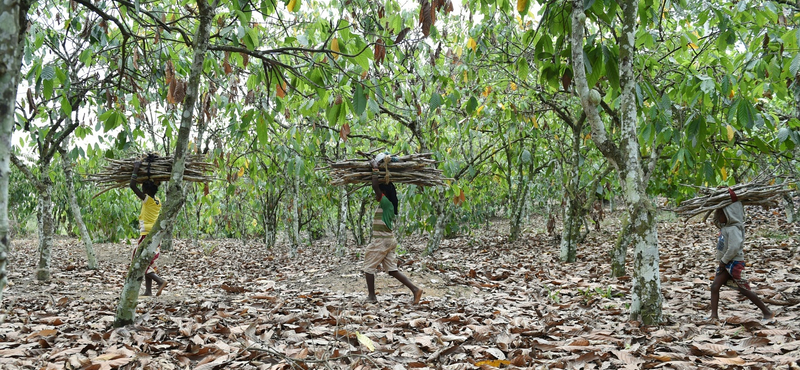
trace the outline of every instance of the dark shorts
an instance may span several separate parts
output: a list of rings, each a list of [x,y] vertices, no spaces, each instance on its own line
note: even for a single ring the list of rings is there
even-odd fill
[[[743,273],[745,266],[745,261],[733,261],[724,266],[726,270],[722,271],[718,268],[716,273],[718,274],[725,273],[729,274],[731,278],[726,283],[727,286],[738,289],[738,288],[742,288],[746,290],[751,290],[749,283],[744,277]]]

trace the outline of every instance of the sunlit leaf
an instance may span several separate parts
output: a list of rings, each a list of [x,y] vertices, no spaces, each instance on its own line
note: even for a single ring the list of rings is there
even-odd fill
[[[362,344],[372,353],[375,349],[374,344],[370,338],[364,335],[359,332],[356,332],[356,336],[358,341]]]

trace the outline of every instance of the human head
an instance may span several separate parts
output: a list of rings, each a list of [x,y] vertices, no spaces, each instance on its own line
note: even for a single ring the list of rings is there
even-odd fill
[[[719,208],[715,210],[714,217],[713,219],[715,224],[722,225],[724,225],[728,222],[726,214],[725,216],[724,208]]]
[[[393,183],[389,182],[388,184],[378,184],[381,191],[390,201],[394,207],[395,216],[399,214],[399,207],[396,189]]]
[[[156,182],[152,180],[148,180],[143,183],[142,188],[143,192],[148,195],[153,199],[158,191],[159,186],[159,182]]]

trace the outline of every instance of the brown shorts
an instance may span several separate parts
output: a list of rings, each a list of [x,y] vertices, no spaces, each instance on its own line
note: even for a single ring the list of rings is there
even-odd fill
[[[390,238],[374,238],[366,248],[365,253],[365,258],[363,271],[370,274],[374,274],[378,271],[378,267],[381,266],[385,272],[398,271],[395,252],[397,244],[397,240],[393,237]]]

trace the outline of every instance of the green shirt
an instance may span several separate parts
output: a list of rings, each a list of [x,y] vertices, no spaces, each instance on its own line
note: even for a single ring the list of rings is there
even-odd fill
[[[378,238],[386,238],[393,237],[392,231],[393,223],[395,218],[394,207],[390,200],[386,196],[382,196],[379,206],[376,210],[373,220],[373,237]]]

